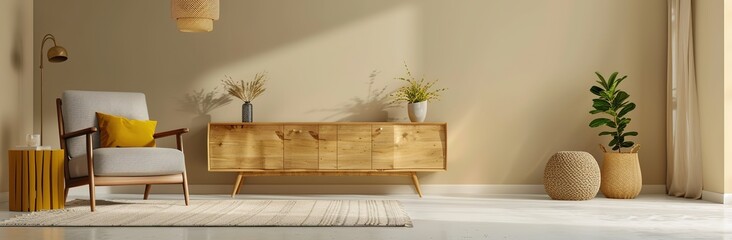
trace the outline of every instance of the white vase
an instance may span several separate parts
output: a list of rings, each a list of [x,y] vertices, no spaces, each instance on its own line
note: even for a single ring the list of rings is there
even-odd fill
[[[408,112],[411,122],[424,122],[427,112],[427,101],[423,101],[421,102],[413,103],[409,103],[408,106]]]

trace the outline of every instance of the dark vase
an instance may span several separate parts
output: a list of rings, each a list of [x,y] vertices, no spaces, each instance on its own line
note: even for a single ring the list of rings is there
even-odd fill
[[[246,101],[242,106],[242,122],[252,122],[253,120],[253,106],[250,102]]]

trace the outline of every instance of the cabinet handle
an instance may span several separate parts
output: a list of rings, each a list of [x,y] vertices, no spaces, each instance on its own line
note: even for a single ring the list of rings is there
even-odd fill
[[[308,131],[308,132],[314,139],[319,140],[320,140],[319,138],[319,134],[313,131]]]
[[[281,140],[285,140],[284,133],[280,131],[275,131],[275,133],[279,139],[280,138]]]
[[[300,133],[303,131],[301,130],[292,129],[291,132]]]
[[[381,133],[383,129],[382,127],[375,129],[375,135],[381,134]]]

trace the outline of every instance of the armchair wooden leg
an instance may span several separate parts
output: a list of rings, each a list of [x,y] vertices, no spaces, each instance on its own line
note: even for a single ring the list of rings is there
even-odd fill
[[[185,171],[182,173],[183,179],[183,184],[184,197],[186,206],[189,206],[189,197],[188,184],[186,172]]]
[[[90,207],[92,212],[96,211],[95,210],[95,187],[94,178],[92,177],[90,177],[89,189],[90,197]]]
[[[66,185],[64,192],[64,196],[63,201],[65,202],[68,198],[69,187],[67,186]]]
[[[145,187],[144,196],[144,200],[147,200],[148,199],[151,188],[151,184],[146,184]]]

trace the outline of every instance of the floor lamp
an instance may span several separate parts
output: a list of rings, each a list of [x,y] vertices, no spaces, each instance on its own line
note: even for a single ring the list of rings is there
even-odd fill
[[[43,55],[43,48],[47,40],[51,40],[53,42],[54,46],[50,48],[47,52],[47,58],[50,63],[57,63],[66,61],[68,58],[66,49],[62,47],[57,45],[55,37],[51,34],[46,34],[43,39],[41,44],[40,51],[40,117],[41,121],[40,128],[41,139],[40,140],[41,145],[43,145],[43,90],[43,70],[44,66]]]

